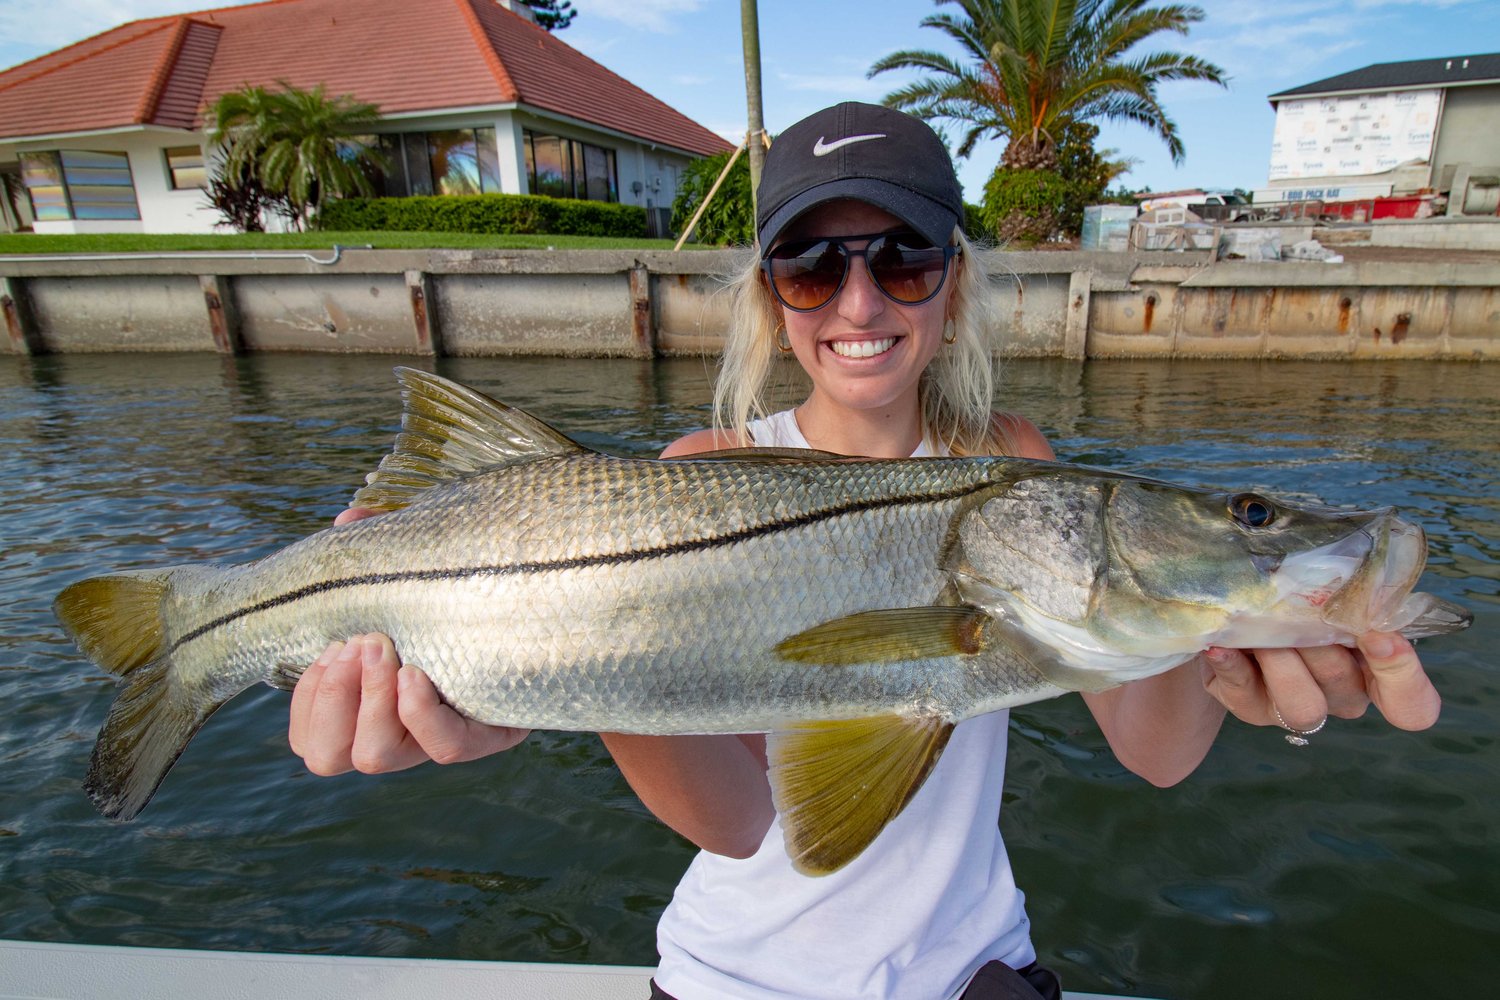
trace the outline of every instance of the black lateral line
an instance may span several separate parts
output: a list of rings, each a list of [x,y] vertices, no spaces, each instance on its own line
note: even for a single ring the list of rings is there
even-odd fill
[[[215,629],[249,615],[283,606],[305,598],[344,588],[394,583],[451,580],[478,575],[502,576],[563,571],[628,563],[714,549],[848,515],[909,504],[918,505],[956,500],[990,487],[990,482],[976,484],[918,498],[907,496],[888,497],[849,503],[757,525],[722,535],[668,544],[649,549],[607,553],[548,561],[404,571],[347,577],[314,583],[230,612],[189,631],[173,642],[171,652]]]

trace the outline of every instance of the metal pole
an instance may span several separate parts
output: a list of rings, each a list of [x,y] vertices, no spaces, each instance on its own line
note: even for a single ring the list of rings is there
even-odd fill
[[[765,154],[765,136],[763,120],[757,0],[741,0],[742,31],[745,69],[748,131],[747,139],[753,211]]]

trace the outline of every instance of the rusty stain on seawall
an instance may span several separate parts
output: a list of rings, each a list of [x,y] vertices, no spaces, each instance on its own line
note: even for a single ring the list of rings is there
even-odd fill
[[[1412,315],[1409,313],[1401,313],[1397,315],[1396,320],[1392,327],[1391,334],[1391,344],[1400,344],[1405,340],[1411,323]]]

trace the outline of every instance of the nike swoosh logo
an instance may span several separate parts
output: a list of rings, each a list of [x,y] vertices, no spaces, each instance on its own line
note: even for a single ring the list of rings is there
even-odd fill
[[[844,146],[854,143],[887,137],[883,134],[866,134],[847,137],[836,140],[830,143],[825,141],[821,135],[815,143],[812,151],[814,156],[824,156]]]

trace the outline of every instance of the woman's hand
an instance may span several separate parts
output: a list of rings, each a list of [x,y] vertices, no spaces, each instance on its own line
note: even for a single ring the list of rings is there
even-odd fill
[[[1435,724],[1442,703],[1411,644],[1398,633],[1371,632],[1359,637],[1357,649],[1329,646],[1299,649],[1211,650],[1203,657],[1202,677],[1205,690],[1239,719],[1253,725],[1274,725],[1305,733],[1316,729],[1330,716],[1346,719],[1359,718],[1373,702],[1390,724],[1405,730],[1422,730]]]
[[[404,769],[429,760],[447,764],[471,760],[511,748],[524,739],[529,730],[487,726],[465,718],[444,703],[429,678],[414,666],[402,665],[388,636],[372,634],[332,643],[303,674],[293,691],[288,734],[291,748],[314,774],[333,775],[353,770],[374,774]],[[374,511],[350,509],[339,514],[336,525],[374,515]]]
[[[465,718],[442,702],[436,689],[420,669],[400,663],[390,639],[377,633],[332,643],[305,672],[294,688],[290,713],[289,743],[311,772],[327,776],[355,770],[371,774],[401,770],[429,760],[445,764],[472,760],[511,748],[524,739],[529,730],[487,726]]]

